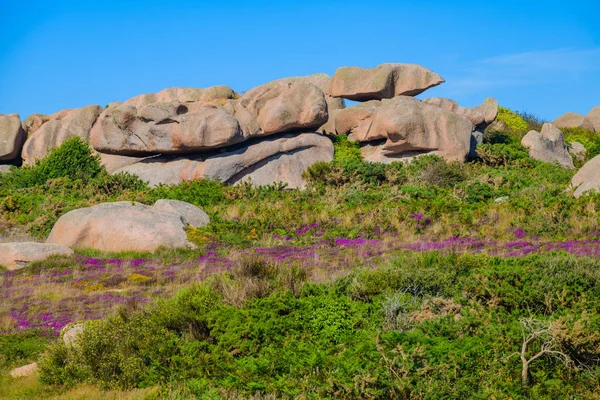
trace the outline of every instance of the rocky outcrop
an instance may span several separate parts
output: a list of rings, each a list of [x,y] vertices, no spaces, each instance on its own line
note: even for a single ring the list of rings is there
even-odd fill
[[[0,161],[12,161],[20,157],[22,147],[24,143],[26,136],[25,132],[22,127],[19,115],[15,114],[3,115],[0,114]]]
[[[67,247],[59,244],[49,244],[29,242],[5,243],[0,244],[0,264],[10,270],[17,270],[26,267],[32,263],[38,261],[42,261],[54,255],[70,255],[74,252]]]
[[[600,133],[600,106],[596,106],[588,113],[587,117],[591,122],[594,128],[595,132],[596,132]]]
[[[317,128],[327,120],[327,105],[323,92],[313,84],[297,79],[289,79],[272,82],[248,91],[241,99],[220,98],[215,101],[207,101],[206,96],[143,95],[105,110],[91,131],[91,144],[95,150],[105,153],[132,156],[159,154],[192,154],[230,146],[252,138],[301,129]],[[185,89],[172,90],[174,94],[179,93]],[[174,99],[169,101],[150,101]],[[181,99],[191,100],[186,102]]]
[[[338,68],[330,81],[325,93],[334,97],[340,97],[352,100],[361,101],[389,99],[398,96],[415,96],[430,88],[443,83],[444,79],[439,75],[421,66],[414,64],[382,64],[374,68],[346,67]]]
[[[594,126],[591,120],[587,117],[583,115],[577,113],[571,112],[567,112],[553,121],[552,124],[560,129],[567,128],[579,128],[590,131],[595,131]]]
[[[285,183],[290,188],[301,188],[305,186],[302,176],[303,172],[313,164],[319,161],[333,161],[333,144],[329,139],[317,133],[302,133],[300,134],[287,134],[276,137],[270,137],[239,146],[235,149],[225,151],[206,156],[186,157],[159,157],[147,159],[116,171],[135,174],[153,186],[160,184],[174,184],[184,181],[204,178],[217,179],[225,183],[232,184],[244,181],[251,181],[256,185],[265,185],[277,182]]]
[[[174,213],[181,216],[182,222],[186,225],[194,227],[200,227],[208,225],[210,221],[209,216],[204,211],[189,203],[176,200],[166,200],[162,199],[155,202],[153,209],[160,212],[167,212]]]
[[[102,111],[101,107],[97,105],[91,105],[86,107],[66,110],[61,111],[52,115],[50,120],[45,123],[27,139],[23,148],[22,157],[25,164],[30,165],[34,164],[36,160],[43,158],[48,154],[51,149],[60,146],[66,139],[77,136],[87,141],[89,138],[92,126]]]
[[[563,167],[571,169],[574,168],[573,160],[569,152],[562,132],[552,124],[548,123],[544,123],[540,132],[535,131],[531,131],[523,137],[521,144],[525,147],[529,149],[529,154],[532,158],[551,163],[558,164]]]
[[[182,211],[181,206],[175,205],[169,209],[163,205],[153,207],[134,202],[116,202],[114,203],[105,203],[90,207],[71,211],[60,217],[54,226],[47,240],[51,244],[59,244],[74,248],[87,248],[113,252],[129,251],[152,252],[160,247],[179,248],[194,246],[187,239],[185,221],[205,221],[203,213],[199,208],[194,214],[191,208]]]
[[[428,154],[435,154],[451,161],[465,162],[470,152],[473,124],[465,117],[435,106],[423,103],[411,97],[399,96],[388,100],[366,102],[341,110],[336,117],[336,128],[338,133],[349,135],[349,139],[363,143],[379,141],[381,156],[376,156],[396,159],[411,158],[417,155]]]
[[[579,197],[587,192],[593,191],[600,192],[600,156],[596,156],[585,164],[574,176],[572,179],[571,184],[574,189],[574,196]]]
[[[140,109],[147,105],[154,103],[168,103],[173,102],[186,104],[200,102],[200,103],[225,100],[238,98],[240,96],[227,86],[215,86],[207,88],[191,88],[177,87],[167,88],[155,93],[138,95],[122,103],[127,106],[132,106]],[[115,105],[121,104],[117,102]]]

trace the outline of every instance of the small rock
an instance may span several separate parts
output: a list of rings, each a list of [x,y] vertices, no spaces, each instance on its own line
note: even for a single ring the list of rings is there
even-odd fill
[[[69,248],[59,244],[50,244],[30,242],[20,242],[16,243],[4,243],[0,244],[0,264],[11,270],[17,270],[25,267],[36,261],[42,261],[53,255],[70,255],[74,252]]]
[[[14,369],[10,371],[10,374],[13,378],[26,377],[34,375],[37,371],[38,367],[37,363],[33,363]]]
[[[572,158],[568,151],[563,134],[559,129],[552,124],[548,123],[544,123],[542,127],[541,133],[536,131],[531,131],[523,137],[521,144],[525,147],[529,149],[529,154],[532,158],[551,163],[556,163],[565,168],[573,169],[574,166]]]

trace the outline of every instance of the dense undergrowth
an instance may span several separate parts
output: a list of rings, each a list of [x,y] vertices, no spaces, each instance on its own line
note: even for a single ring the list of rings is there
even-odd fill
[[[161,386],[165,392],[178,393],[183,398],[216,398],[226,392],[247,396],[258,393],[281,397],[326,398],[566,398],[565,394],[594,399],[600,374],[598,363],[600,345],[598,305],[600,301],[600,260],[564,255],[533,256],[522,259],[500,259],[482,255],[405,254],[388,265],[372,270],[360,270],[328,284],[312,284],[298,271],[276,268],[256,257],[249,257],[231,273],[212,278],[143,310],[125,309],[108,319],[90,322],[78,342],[69,347],[61,342],[51,346],[41,359],[41,380],[47,384],[72,385],[85,382],[110,389]],[[522,328],[528,321],[549,327],[548,333],[536,338],[527,346],[526,357],[534,356],[545,342],[552,341],[554,350],[564,352],[569,362],[546,354],[532,362],[528,386],[521,385],[521,360],[513,353],[522,351]]]

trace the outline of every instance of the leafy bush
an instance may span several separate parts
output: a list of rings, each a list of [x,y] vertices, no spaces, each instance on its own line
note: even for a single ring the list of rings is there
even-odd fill
[[[565,137],[565,141],[569,144],[574,142],[578,142],[582,144],[586,149],[586,159],[590,159],[594,157],[600,153],[600,135],[597,133],[592,131],[588,131],[581,128],[564,128],[560,130],[562,131]]]
[[[517,134],[526,134],[530,126],[523,118],[522,115],[507,108],[500,106],[498,110],[498,114],[496,120],[496,122],[505,128],[509,132]]]
[[[477,147],[478,158],[486,165],[494,167],[505,166],[520,160],[528,159],[529,155],[525,148],[519,145],[513,144],[483,144]]]
[[[361,161],[362,157],[359,144],[358,142],[349,142],[347,135],[333,135],[334,151],[334,161],[338,162],[353,161]]]

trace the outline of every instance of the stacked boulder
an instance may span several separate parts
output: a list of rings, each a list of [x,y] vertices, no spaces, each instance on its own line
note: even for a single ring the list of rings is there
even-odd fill
[[[59,111],[53,115],[33,114],[21,122],[18,115],[0,115],[0,164],[20,164],[31,165],[69,138],[77,136],[88,142],[109,173],[127,172],[135,174],[152,185],[171,184],[202,178],[218,179],[229,184],[249,181],[260,186],[280,182],[291,188],[304,188],[303,172],[316,162],[333,160],[333,143],[324,133],[346,134],[360,143],[366,160],[388,162],[407,159],[420,154],[437,154],[450,160],[465,161],[478,141],[478,133],[496,117],[498,107],[494,99],[488,99],[480,106],[465,109],[452,100],[436,98],[420,101],[412,97],[444,82],[440,75],[416,64],[383,64],[374,68],[342,67],[332,77],[322,74],[279,79],[252,89],[241,96],[229,87],[217,86],[203,89],[189,88],[169,88],[155,93],[139,95],[121,103],[112,103],[103,108],[97,105]],[[346,109],[345,99],[362,102]],[[0,165],[0,172],[8,167]]]
[[[574,169],[573,159],[565,142],[563,133],[556,127],[552,124],[548,123],[544,123],[540,132],[532,130],[524,136],[521,143],[524,147],[529,149],[529,153],[530,157],[546,162],[557,164],[568,169]]]
[[[415,156],[426,154],[435,154],[452,161],[466,161],[482,138],[481,132],[477,133],[476,129],[482,130],[497,117],[498,105],[494,99],[487,99],[482,105],[469,109],[458,105],[455,101],[441,98],[431,98],[421,102],[413,97],[445,81],[441,76],[423,67],[412,64],[383,64],[374,68],[342,67],[337,70],[325,89],[326,95],[362,102],[358,105],[338,110],[329,119],[326,131],[348,135],[349,139],[360,143],[363,156],[367,161],[386,162],[409,160]]]

